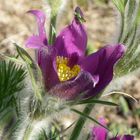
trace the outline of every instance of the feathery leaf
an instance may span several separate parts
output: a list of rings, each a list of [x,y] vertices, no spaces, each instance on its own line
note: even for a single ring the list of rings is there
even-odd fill
[[[19,66],[15,64],[16,63],[10,61],[8,62],[4,61],[0,61],[0,80],[1,78],[0,83],[0,112],[9,106],[14,105],[16,96],[14,95],[23,89],[24,87],[24,83],[23,81],[26,75],[26,72],[22,66]]]

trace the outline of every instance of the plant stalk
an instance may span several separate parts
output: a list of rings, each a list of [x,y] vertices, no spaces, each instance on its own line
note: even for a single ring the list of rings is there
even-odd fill
[[[56,37],[54,30],[56,29],[56,24],[57,14],[53,15],[53,13],[51,13],[50,25],[49,32],[49,43],[51,46],[54,42]]]
[[[69,140],[77,140],[83,127],[85,123],[87,118],[86,118],[82,116],[81,115],[77,122],[74,129],[73,130],[72,134]],[[95,104],[90,104],[86,105],[86,106],[83,111],[84,114],[89,115],[91,113],[93,108]]]

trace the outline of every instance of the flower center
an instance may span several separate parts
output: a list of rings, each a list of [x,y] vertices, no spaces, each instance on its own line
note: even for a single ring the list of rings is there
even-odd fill
[[[74,65],[72,68],[68,66],[69,59],[66,57],[57,56],[56,61],[57,68],[59,80],[62,81],[66,81],[77,76],[79,74],[80,70],[81,70],[79,65]]]

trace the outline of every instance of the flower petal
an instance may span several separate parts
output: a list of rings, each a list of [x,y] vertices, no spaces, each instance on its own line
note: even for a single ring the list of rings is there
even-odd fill
[[[87,34],[86,34],[84,26],[75,19],[74,19],[71,24],[64,29],[63,30],[58,36],[56,39],[55,43],[54,45],[57,51],[57,54],[60,56],[64,56],[68,57],[70,55],[74,53],[76,53],[80,56],[83,56],[85,54],[87,43]]]
[[[37,56],[38,60],[38,64],[40,67],[41,68],[44,80],[46,89],[48,90],[58,83],[59,83],[58,77],[54,67],[53,64],[54,60],[55,56],[54,58],[54,53],[51,47],[44,47],[40,49],[39,48]]]
[[[81,93],[85,92],[90,89],[90,88],[94,86],[94,84],[98,81],[95,81],[99,78],[95,78],[95,79],[88,73],[83,71],[83,72],[80,73],[74,80],[68,81],[58,84],[48,92],[51,94],[57,96],[64,99],[69,100],[77,98],[82,98],[82,97]]]
[[[134,136],[130,135],[125,135],[123,136],[119,136],[109,139],[112,140],[134,140]]]
[[[34,35],[30,37],[26,40],[25,45],[27,46],[25,47],[32,48],[40,48],[44,46],[44,45],[41,39],[40,38],[40,37]]]
[[[107,138],[108,130],[101,126],[95,126],[94,128],[93,126],[92,133],[92,139],[90,140],[107,140]],[[98,121],[103,125],[106,126],[106,123],[104,118],[102,118]]]
[[[39,35],[33,36],[29,38],[26,42],[26,46],[29,47],[34,48],[38,48],[42,46],[42,44],[47,45],[48,43],[46,36],[44,25],[45,23],[45,15],[42,11],[38,10],[31,10],[27,12],[33,14],[36,18],[38,27],[38,31]]]
[[[84,58],[80,60],[79,65],[86,71],[87,71],[93,75],[99,75],[99,81],[95,87],[89,92],[88,96],[93,96],[95,95],[105,88],[105,86],[109,84],[113,77],[113,69],[114,65],[123,55],[125,51],[125,46],[124,46],[120,44],[116,45],[112,45],[114,46],[109,45],[101,49],[95,53],[92,54],[87,57]]]
[[[124,135],[122,139],[123,140],[134,140],[134,136],[130,135]]]

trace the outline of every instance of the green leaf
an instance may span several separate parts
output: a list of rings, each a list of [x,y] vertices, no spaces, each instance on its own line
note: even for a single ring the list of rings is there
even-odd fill
[[[81,114],[73,130],[69,140],[77,140],[80,134],[85,123],[87,118],[82,116]],[[91,113],[94,106],[94,104],[87,104],[83,111],[84,114],[89,115]]]
[[[91,117],[86,114],[75,109],[71,109],[72,111],[86,118],[87,118],[92,121],[103,127],[108,130],[110,130],[108,128],[100,123],[95,119]]]
[[[44,93],[44,88],[43,88],[44,86],[42,82],[43,80],[41,71],[39,67],[32,59],[28,53],[22,48],[16,44],[14,44],[16,47],[17,51],[19,55],[24,61],[27,65],[27,67],[31,80],[35,96],[37,100],[42,100],[42,93]]]
[[[125,7],[128,0],[113,0],[113,2],[117,8],[121,13],[124,13]]]
[[[13,126],[14,126],[15,121],[16,119],[16,115],[14,109],[12,107],[8,107],[7,109],[0,113],[0,130],[1,134],[0,132],[0,138],[3,140],[8,140],[8,138],[7,138],[11,131]]]
[[[48,139],[59,140],[60,140],[60,127],[59,129],[55,127],[57,126],[52,125],[51,128],[49,135],[47,137]]]
[[[101,104],[113,106],[119,106],[117,104],[110,102],[101,100],[91,99],[85,99],[87,100],[82,100],[75,103],[73,102],[72,101],[73,105],[86,104]]]
[[[0,80],[1,78],[0,83],[0,111],[4,110],[5,109],[10,106],[14,105],[15,104],[15,100],[14,100],[16,96],[15,95],[24,88],[24,84],[23,79],[24,81],[27,72],[25,70],[22,66],[19,66],[12,62],[0,61]]]
[[[46,133],[44,129],[43,129],[41,134],[39,134],[38,139],[39,140],[47,140],[48,139]]]
[[[126,115],[130,112],[128,104],[124,97],[120,96],[120,99],[119,97],[121,107],[124,114]]]
[[[137,53],[139,49],[140,41],[140,30],[139,32],[140,26],[140,1],[134,0],[125,0],[127,1],[121,0],[114,0],[115,2],[115,4],[120,5],[118,4],[120,1],[124,1],[125,9],[123,13],[121,13],[121,18],[120,25],[121,31],[119,36],[118,43],[122,43],[123,44],[127,47],[126,52],[124,56],[118,63],[116,66],[116,75],[118,76],[122,76],[129,73],[134,71],[140,68],[140,62],[139,57],[140,53]]]
[[[33,61],[29,54],[22,48],[15,43],[14,44],[18,53],[23,60],[27,63],[33,66]]]
[[[140,116],[140,108],[136,108],[138,109],[134,110],[134,114]]]
[[[138,8],[136,20],[136,24],[139,25],[140,21],[140,6]],[[140,5],[140,1],[139,4]]]
[[[135,24],[136,14],[135,14],[137,10],[137,4],[135,0],[128,0],[127,5],[125,9],[125,12],[123,14],[123,21],[124,19],[123,25],[124,23],[123,27],[123,31],[122,36],[120,40],[120,42],[124,43],[125,38],[126,38],[129,33],[129,31],[130,33],[133,27],[134,25],[135,27]]]

